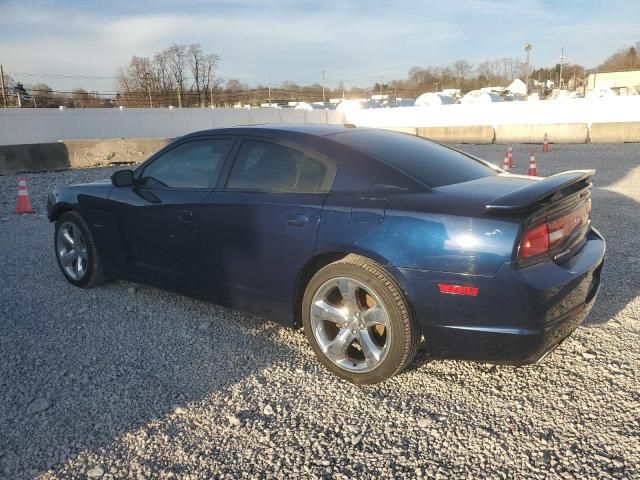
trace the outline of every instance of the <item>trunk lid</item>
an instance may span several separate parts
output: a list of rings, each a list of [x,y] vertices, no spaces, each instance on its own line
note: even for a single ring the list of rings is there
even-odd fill
[[[504,195],[499,195],[485,205],[485,213],[502,216],[524,215],[522,233],[516,248],[515,258],[518,265],[525,266],[550,259],[559,264],[573,257],[582,247],[591,225],[591,177],[595,174],[595,170],[575,170],[560,173],[531,183]]]
[[[596,170],[573,170],[546,177],[534,177],[504,173],[471,181],[432,189],[432,193],[447,193],[443,196],[435,195],[429,205],[436,208],[440,207],[450,213],[500,219],[520,224],[520,233],[514,241],[514,258],[516,265],[523,266],[541,262],[550,258],[557,263],[562,263],[570,258],[581,249],[590,226],[591,178]],[[526,234],[534,227],[539,227],[537,240],[548,241],[546,250],[539,249],[527,256],[523,256],[526,251],[523,244]],[[464,201],[450,202],[450,194]]]

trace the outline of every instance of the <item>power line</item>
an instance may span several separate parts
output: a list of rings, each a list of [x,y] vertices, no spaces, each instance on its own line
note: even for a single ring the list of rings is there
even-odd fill
[[[120,77],[116,76],[92,75],[78,75],[60,74],[46,73],[24,72],[9,72],[8,74],[15,76],[22,76],[42,78],[61,78],[84,79],[116,79]]]

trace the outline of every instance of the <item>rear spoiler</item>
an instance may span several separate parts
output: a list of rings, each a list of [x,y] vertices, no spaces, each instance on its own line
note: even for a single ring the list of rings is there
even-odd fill
[[[560,173],[529,184],[505,195],[495,199],[485,206],[486,212],[496,213],[499,212],[514,212],[528,209],[535,205],[554,199],[552,197],[557,194],[563,195],[559,192],[569,189],[570,193],[574,193],[582,188],[587,187],[591,185],[590,178],[595,174],[596,170],[591,169],[589,170],[573,170]]]

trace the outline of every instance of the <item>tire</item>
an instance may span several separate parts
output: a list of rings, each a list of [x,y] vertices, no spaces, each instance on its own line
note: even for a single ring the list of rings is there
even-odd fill
[[[319,270],[308,283],[302,303],[302,317],[305,334],[319,361],[332,373],[354,384],[375,384],[387,379],[404,369],[414,358],[418,349],[421,337],[419,330],[403,293],[396,281],[381,266],[366,258],[351,254]]]
[[[55,223],[54,238],[54,249],[57,261],[61,271],[68,282],[77,287],[84,288],[91,288],[105,281],[99,256],[94,240],[85,222],[77,212],[70,211],[62,214]]]

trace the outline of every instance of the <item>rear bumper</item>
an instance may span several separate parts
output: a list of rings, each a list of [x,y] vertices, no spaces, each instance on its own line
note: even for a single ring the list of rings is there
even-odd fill
[[[561,265],[557,265],[551,261],[518,270],[505,264],[495,276],[486,277],[397,269],[422,328],[430,355],[436,358],[460,359],[517,365],[536,363],[569,336],[587,317],[596,299],[600,286],[600,277],[606,245],[604,239],[596,230],[592,230],[583,249],[573,258]],[[437,282],[470,284],[479,288],[478,297],[440,294],[437,289]]]
[[[538,328],[530,329],[496,327],[436,326],[428,328],[426,336],[433,356],[438,358],[451,358],[502,364],[521,365],[536,363],[568,337],[584,320],[588,315],[595,301],[597,294],[598,285],[591,301],[577,306],[557,319]]]

